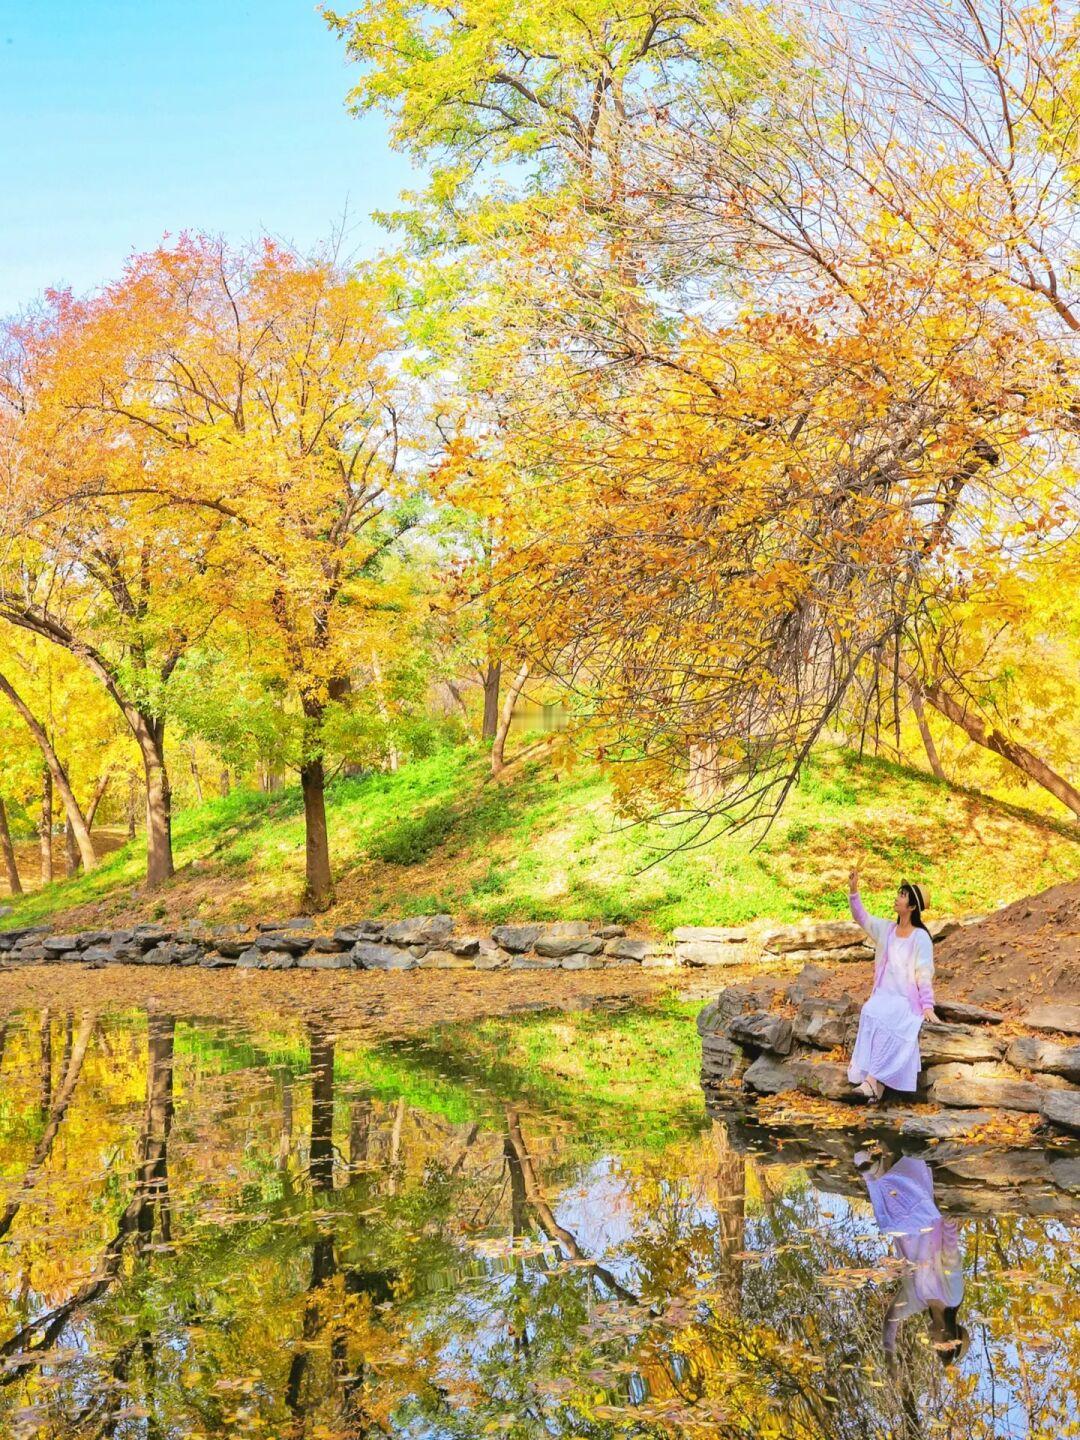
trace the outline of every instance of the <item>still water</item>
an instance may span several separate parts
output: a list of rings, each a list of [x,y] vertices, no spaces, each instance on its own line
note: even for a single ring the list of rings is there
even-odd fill
[[[372,1044],[314,1019],[247,1024],[134,1011],[104,1017],[21,1012],[6,1024],[0,1068],[0,1436],[7,1437],[312,1437],[618,1436],[831,1437],[1056,1437],[1079,1433],[1075,1380],[1079,1365],[1077,1160],[1064,1149],[967,1154],[940,1147],[906,1157],[884,1132],[768,1133],[734,1112],[712,1112],[675,1065],[669,1095],[644,1087],[641,1109],[616,1123],[597,1077],[579,1076],[573,1103],[541,1073],[419,1042]],[[518,1018],[538,1055],[545,1019]]]

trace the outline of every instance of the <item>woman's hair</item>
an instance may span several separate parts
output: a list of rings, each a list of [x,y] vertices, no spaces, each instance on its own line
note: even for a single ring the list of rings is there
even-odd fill
[[[912,908],[911,921],[913,927],[921,929],[930,934],[922,918],[923,900],[921,888],[903,879],[899,889],[905,893]]]

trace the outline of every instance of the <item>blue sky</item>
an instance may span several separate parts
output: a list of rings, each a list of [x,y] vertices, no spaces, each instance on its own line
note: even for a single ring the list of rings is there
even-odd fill
[[[242,240],[264,231],[307,248],[330,232],[348,210],[351,249],[364,254],[387,242],[368,216],[373,208],[392,206],[399,191],[419,181],[403,156],[390,151],[381,117],[352,118],[343,102],[356,74],[310,0],[0,0],[0,316],[19,308],[49,285],[70,285],[80,294],[115,276],[129,252],[152,247],[167,233],[202,229]]]

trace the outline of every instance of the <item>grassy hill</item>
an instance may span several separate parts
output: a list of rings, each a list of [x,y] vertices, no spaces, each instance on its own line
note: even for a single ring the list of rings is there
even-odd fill
[[[328,811],[338,899],[327,920],[444,910],[486,925],[511,917],[602,919],[627,923],[640,933],[663,932],[678,924],[729,924],[845,914],[848,864],[862,854],[868,896],[887,904],[901,875],[927,885],[935,914],[981,912],[1080,874],[1080,827],[936,781],[921,772],[839,750],[809,766],[782,817],[756,849],[750,835],[720,836],[705,846],[664,856],[679,837],[670,827],[629,825],[613,816],[607,783],[589,766],[557,775],[541,760],[504,785],[488,781],[486,754],[464,745],[413,763],[396,773],[336,782],[329,790]],[[168,887],[147,897],[142,890],[142,839],[112,851],[95,871],[26,895],[0,923],[8,927],[52,917],[59,923],[90,925],[152,919],[213,922],[290,916],[302,889],[304,838],[299,788],[268,795],[244,790],[178,814],[173,825],[178,874]]]

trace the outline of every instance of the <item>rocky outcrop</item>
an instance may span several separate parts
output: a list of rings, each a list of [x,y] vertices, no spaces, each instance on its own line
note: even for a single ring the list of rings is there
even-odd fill
[[[1029,1010],[1023,1017],[1025,1024],[1032,1029],[1080,1036],[1080,1005],[1068,1004],[1045,1004]]]
[[[739,1083],[752,1093],[770,1095],[793,1091],[835,1100],[860,1102],[864,1099],[847,1078],[847,1063],[859,1010],[852,996],[826,997],[812,993],[820,977],[807,968],[782,992],[774,986],[728,986],[696,1017],[703,1048],[702,1080],[706,1086]],[[1013,1110],[1043,1115],[1053,1123],[1080,1131],[1080,1087],[1068,1082],[1080,1078],[1080,1046],[1064,1045],[1040,1035],[1003,1036],[998,1028],[999,1016],[974,1007],[952,1008],[945,1001],[938,1011],[967,1014],[973,1023],[927,1023],[920,1036],[923,1065],[919,1097],[950,1110],[974,1112],[958,1122],[926,1120],[923,1130],[918,1115],[912,1117],[909,1133],[942,1139],[975,1127],[977,1115]]]

